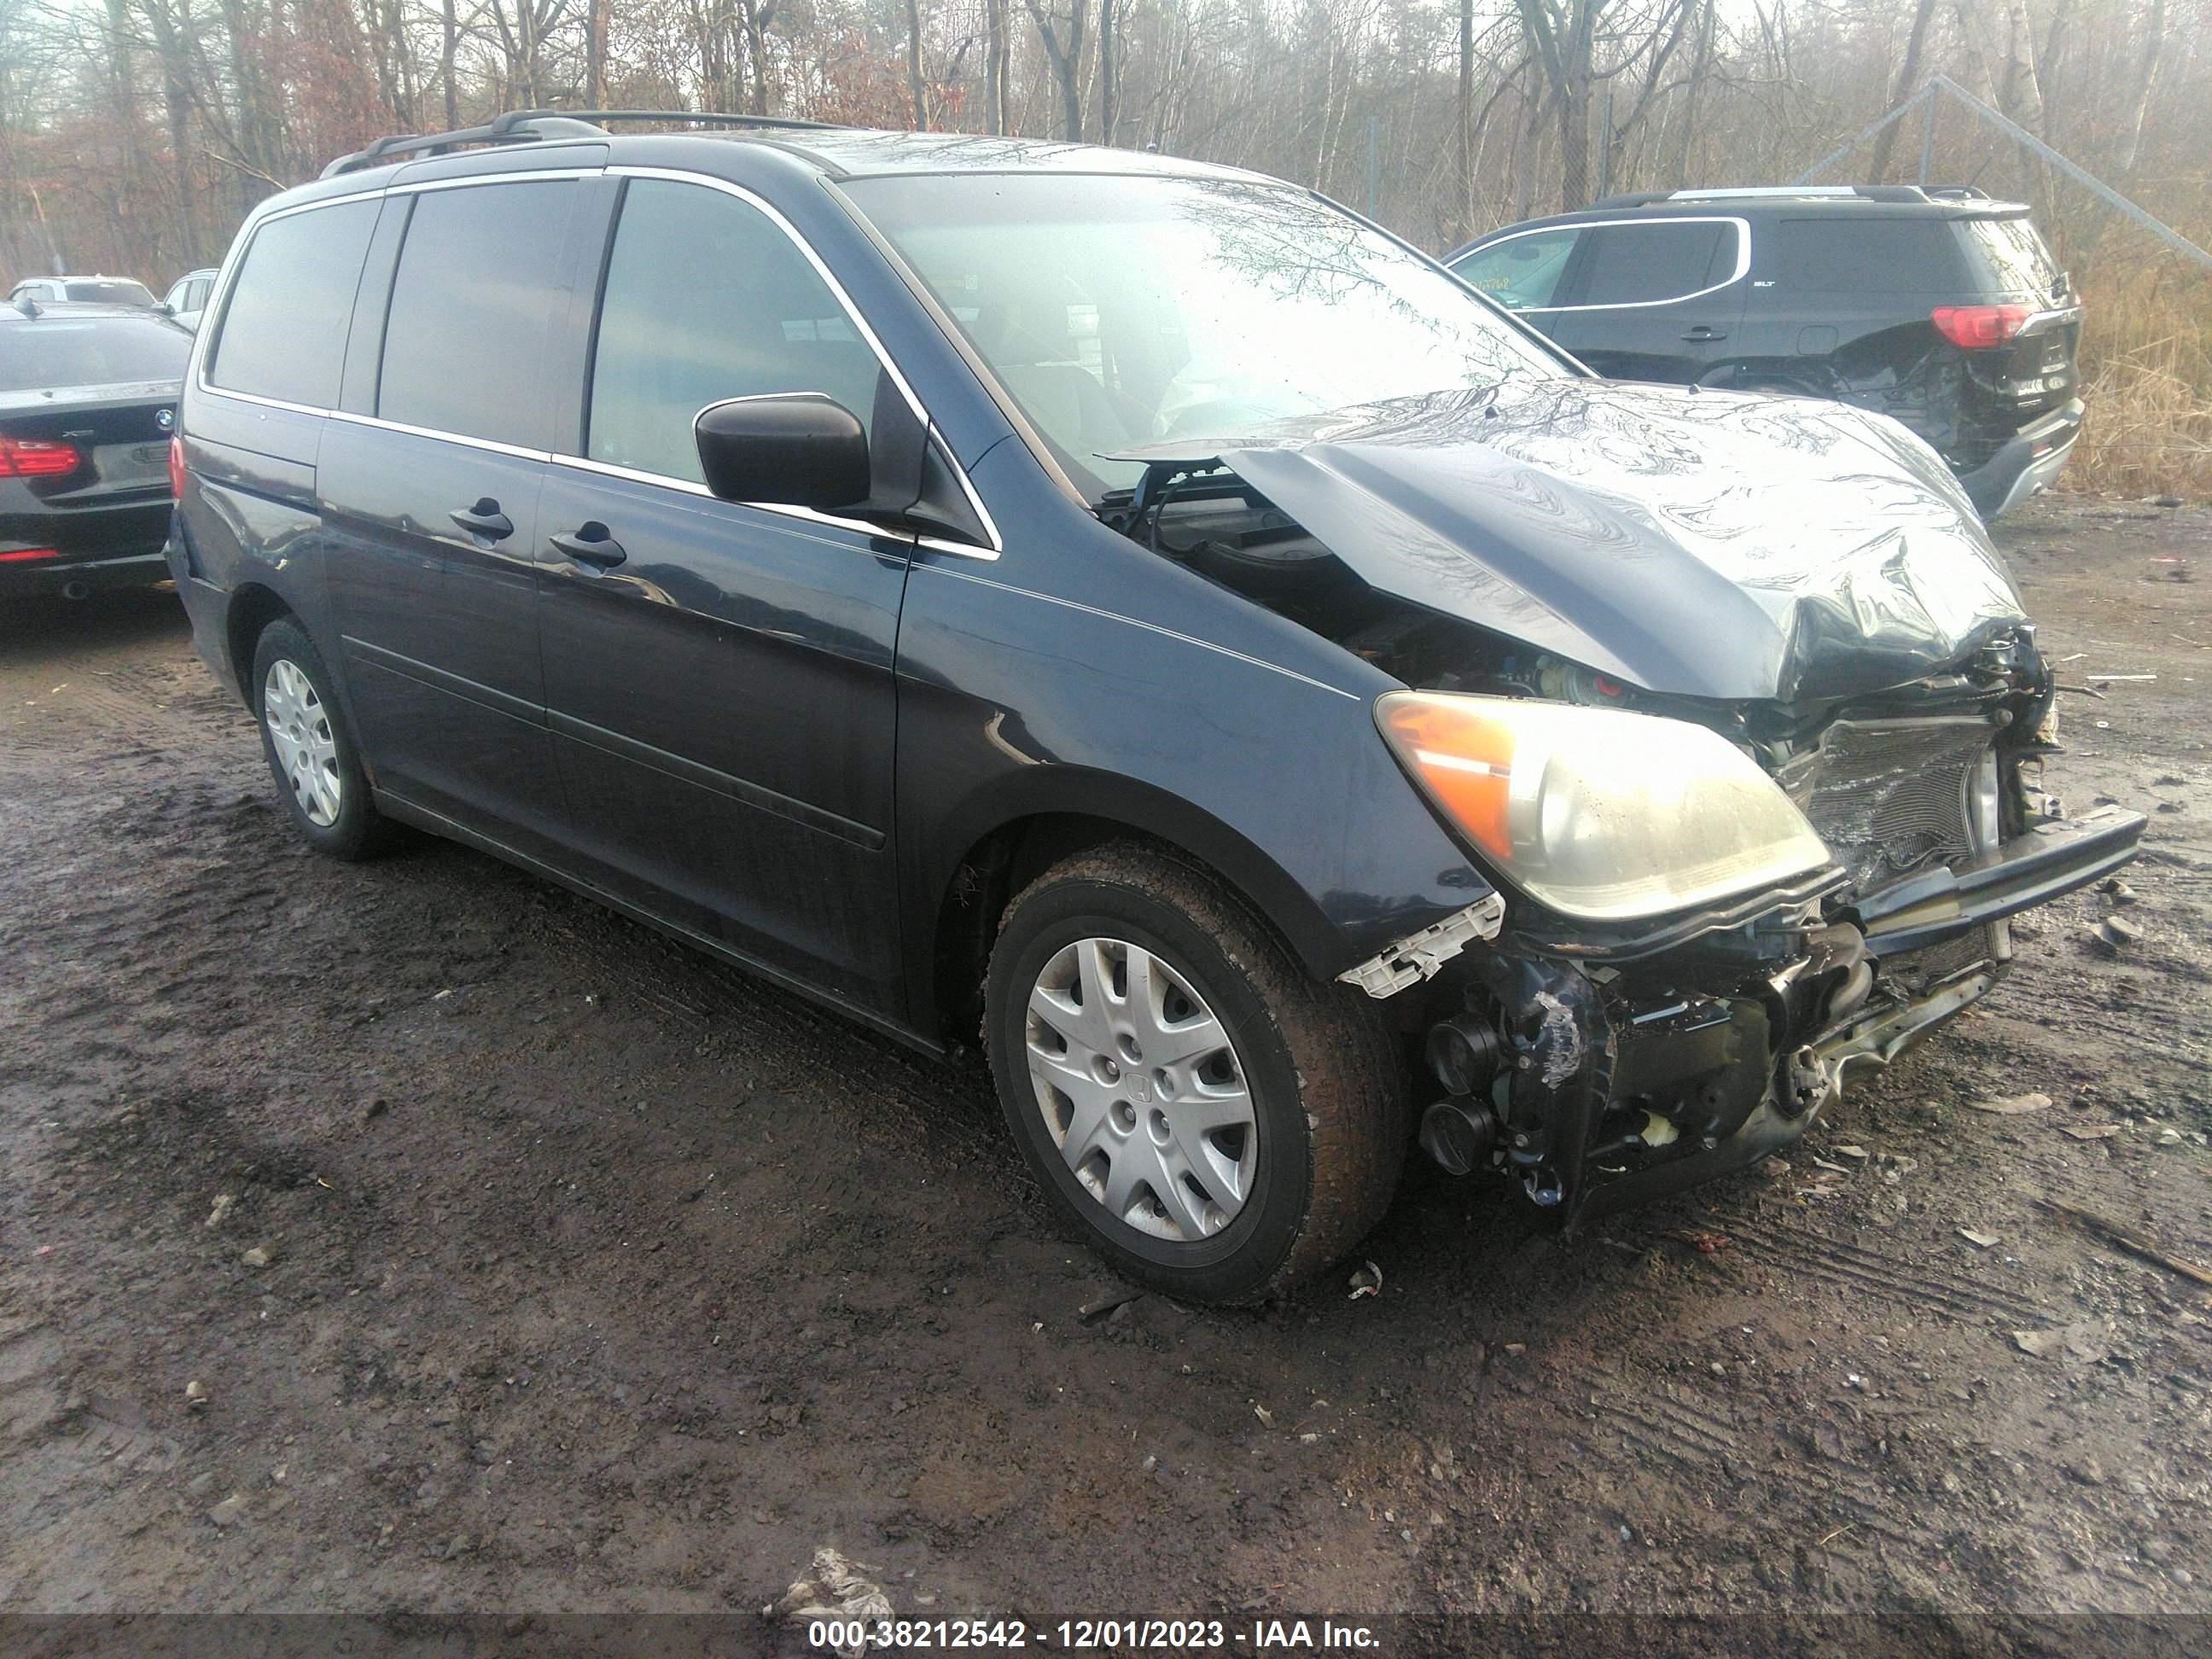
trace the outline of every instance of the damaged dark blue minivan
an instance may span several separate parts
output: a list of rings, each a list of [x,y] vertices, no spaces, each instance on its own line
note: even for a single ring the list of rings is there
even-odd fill
[[[226,259],[186,381],[173,567],[205,659],[253,708],[285,810],[315,848],[360,858],[411,825],[506,858],[930,1050],[981,1043],[1016,1139],[1065,1218],[1126,1273],[1198,1300],[1260,1297],[1345,1253],[1385,1208],[1412,1145],[1572,1222],[1742,1165],[1800,1134],[1846,1083],[1989,991],[2012,956],[2006,920],[2131,858],[2143,822],[2120,811],[2059,818],[2038,786],[2056,741],[2051,671],[1970,501],[1935,454],[1892,421],[1832,403],[1602,382],[1407,247],[1307,191],[1237,172],[1082,147],[695,117],[722,132],[613,135],[592,120],[525,113],[457,135],[386,142],[258,210]]]

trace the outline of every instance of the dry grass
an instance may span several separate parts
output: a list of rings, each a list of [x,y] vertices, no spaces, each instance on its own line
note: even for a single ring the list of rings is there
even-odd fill
[[[2085,325],[2080,351],[2082,394],[2088,409],[2083,435],[2059,483],[2062,489],[2130,496],[2170,494],[2197,501],[2212,497],[2212,278],[2177,275],[2160,260],[2156,265],[2084,283]]]

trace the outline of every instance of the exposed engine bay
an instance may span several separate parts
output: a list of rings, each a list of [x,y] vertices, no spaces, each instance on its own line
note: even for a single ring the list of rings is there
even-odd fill
[[[2142,820],[2116,810],[2068,820],[2040,788],[2042,758],[2057,749],[2052,678],[2024,618],[1984,617],[1936,671],[1833,696],[1720,697],[1650,689],[1437,606],[1382,590],[1241,474],[1211,460],[1157,461],[1137,488],[1107,499],[1101,517],[1157,552],[1329,639],[1415,690],[1620,709],[1705,726],[1755,762],[1808,820],[1832,861],[1796,880],[1679,915],[1598,925],[1558,914],[1502,880],[1503,928],[1404,989],[1378,989],[1406,1036],[1417,1090],[1432,1077],[1420,1139],[1446,1170],[1496,1171],[1570,1223],[1748,1164],[1801,1134],[1858,1068],[1878,1066],[1989,991],[2012,956],[2008,916],[2096,878],[2132,857]]]

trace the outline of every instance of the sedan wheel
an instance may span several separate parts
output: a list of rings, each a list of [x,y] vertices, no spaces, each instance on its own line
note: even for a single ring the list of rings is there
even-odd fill
[[[289,659],[279,658],[270,664],[264,683],[263,714],[282,775],[291,788],[301,811],[313,824],[325,829],[335,824],[342,810],[343,785],[339,766],[337,745],[328,712],[307,676]]]
[[[1030,993],[1025,1040],[1029,1074],[1046,1130],[1085,1191],[1114,1218],[1159,1238],[1193,1242],[1219,1232],[1236,1218],[1252,1190],[1261,1148],[1252,1100],[1235,1049],[1219,1020],[1186,977],[1163,957],[1125,940],[1088,937],[1066,945],[1048,962]]]

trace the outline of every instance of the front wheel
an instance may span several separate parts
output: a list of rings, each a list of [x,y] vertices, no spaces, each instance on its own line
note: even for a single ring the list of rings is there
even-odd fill
[[[1261,1299],[1340,1257],[1378,1220],[1397,1182],[1405,1149],[1404,1092],[1391,1045],[1375,1011],[1347,987],[1315,982],[1266,924],[1212,874],[1142,843],[1117,843],[1054,867],[1016,897],[1003,919],[986,987],[986,1029],[998,1092],[1015,1137],[1062,1215],[1093,1247],[1133,1279],[1188,1301],[1234,1302]]]
[[[295,829],[313,848],[350,861],[372,856],[389,844],[395,828],[374,807],[354,741],[334,697],[331,677],[319,653],[303,629],[290,619],[279,619],[264,629],[257,641],[253,665],[254,710],[260,726],[265,757]]]

